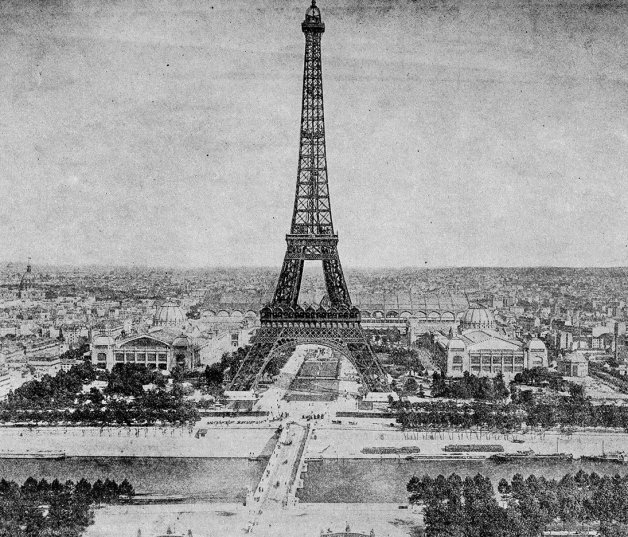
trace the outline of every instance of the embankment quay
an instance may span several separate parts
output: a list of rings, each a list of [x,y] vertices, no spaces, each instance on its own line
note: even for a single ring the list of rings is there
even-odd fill
[[[18,453],[44,451],[61,451],[68,457],[150,457],[187,458],[191,457],[210,458],[240,458],[269,456],[274,446],[274,437],[279,423],[245,420],[249,423],[238,423],[234,420],[228,420],[209,424],[200,422],[194,427],[89,427],[0,427],[0,451],[5,458],[12,452]]]
[[[0,427],[0,457],[6,457],[13,453],[48,451],[63,452],[66,457],[161,457],[242,458],[269,457],[274,447],[277,429],[281,422],[264,419],[225,420],[216,421],[203,420],[191,427]],[[497,444],[503,446],[503,453],[531,450],[538,454],[569,453],[576,459],[584,455],[598,455],[609,452],[627,450],[628,433],[615,431],[578,430],[568,433],[554,430],[519,433],[502,433],[473,430],[435,431],[403,431],[389,419],[376,419],[340,420],[327,418],[311,424],[311,435],[304,454],[306,459],[374,459],[403,457],[409,448],[416,448],[416,455],[437,457],[446,455],[444,447],[454,444]]]

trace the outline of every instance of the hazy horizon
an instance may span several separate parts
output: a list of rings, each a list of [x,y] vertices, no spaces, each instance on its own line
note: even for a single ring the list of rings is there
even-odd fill
[[[478,3],[470,0],[394,1],[320,0],[326,30],[322,43],[330,195],[344,270],[376,268],[620,268],[628,265],[628,145],[628,3],[550,0],[542,3]],[[296,176],[304,43],[300,25],[310,0],[202,1],[147,0],[140,3],[87,0],[47,3],[14,1],[0,4],[0,89],[7,98],[0,102],[3,203],[0,207],[0,244],[7,259],[33,259],[33,264],[135,266],[185,268],[281,267],[291,216]]]
[[[420,266],[416,265],[380,266],[362,266],[358,265],[348,266],[343,266],[344,272],[359,271],[374,271],[437,270],[518,269],[524,270],[530,269],[599,270],[628,269],[628,265],[598,266],[575,266],[543,265],[518,265],[514,266],[496,265]],[[96,268],[129,269],[172,270],[178,271],[217,270],[270,270],[279,272],[282,264],[270,265],[230,265],[198,266],[188,265],[184,266],[168,265],[158,265],[95,263],[79,263],[75,264],[65,263],[37,263],[31,259],[34,273],[40,267],[69,268]],[[28,261],[0,261],[0,266],[26,267]],[[319,266],[308,267],[307,264],[303,270],[314,272],[321,270]]]

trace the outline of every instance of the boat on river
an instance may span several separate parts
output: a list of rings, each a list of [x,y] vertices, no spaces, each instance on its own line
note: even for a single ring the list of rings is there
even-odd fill
[[[600,455],[582,455],[580,459],[581,461],[594,462],[608,462],[622,464],[628,463],[628,457],[625,452],[621,451],[617,451],[615,452],[603,453]]]
[[[528,461],[542,461],[546,460],[553,461],[568,461],[573,460],[573,455],[569,453],[560,453],[538,454],[531,450],[524,451],[519,451],[512,453],[499,453],[491,455],[488,459],[493,462],[498,463],[505,463],[519,461],[523,460]]]
[[[176,503],[180,503],[186,501],[186,496],[180,495],[167,495],[159,494],[137,493],[129,498],[130,503],[135,504],[153,504]]]
[[[484,460],[488,457],[486,455],[478,454],[421,454],[417,455],[411,455],[404,458],[407,460],[436,461],[473,461]]]

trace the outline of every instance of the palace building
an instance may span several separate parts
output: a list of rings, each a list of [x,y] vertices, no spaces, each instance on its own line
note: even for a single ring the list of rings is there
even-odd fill
[[[114,331],[98,330],[92,340],[91,361],[98,368],[110,370],[118,363],[131,363],[142,364],[149,368],[169,371],[176,366],[189,369],[212,364],[220,360],[223,354],[233,351],[248,344],[253,333],[252,329],[246,326],[241,317],[236,322],[226,325],[206,322],[202,319],[198,320],[188,320],[177,302],[168,299],[157,307],[153,316],[151,328],[134,331],[121,328]]]
[[[452,326],[449,331],[430,331],[422,337],[422,344],[430,349],[436,363],[443,372],[452,377],[462,377],[466,371],[477,376],[494,376],[501,373],[505,376],[512,376],[526,369],[548,366],[548,354],[544,343],[536,338],[526,341],[510,338],[497,330],[492,311],[474,303],[464,314],[457,327]]]
[[[95,337],[92,343],[92,362],[97,368],[111,370],[115,364],[126,363],[142,364],[151,369],[170,370],[176,366],[190,370],[200,364],[199,347],[193,340],[184,333],[183,326],[186,319],[184,313],[176,302],[169,299],[157,307],[152,321],[153,327],[147,331],[127,336],[123,332],[115,338],[109,335],[100,335]]]
[[[150,369],[170,370],[176,366],[188,369],[198,366],[198,347],[186,336],[182,334],[180,330],[174,330],[167,328],[163,328],[145,333],[117,339],[107,336],[97,336],[94,340],[92,346],[92,362],[97,368],[111,370],[115,364],[126,363],[134,363],[144,365]]]

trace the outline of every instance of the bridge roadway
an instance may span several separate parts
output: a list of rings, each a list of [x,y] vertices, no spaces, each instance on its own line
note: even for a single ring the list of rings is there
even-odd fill
[[[266,516],[275,510],[291,506],[296,503],[296,491],[300,483],[300,475],[304,462],[306,444],[309,438],[310,424],[293,421],[285,421],[279,438],[262,477],[254,493],[247,500],[250,510],[249,533]]]

